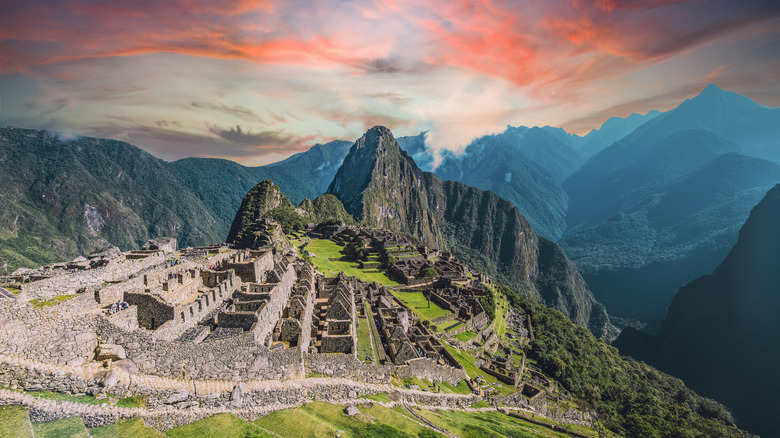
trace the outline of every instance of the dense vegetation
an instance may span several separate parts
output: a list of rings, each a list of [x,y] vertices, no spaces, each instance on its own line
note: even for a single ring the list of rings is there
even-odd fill
[[[528,298],[519,297],[515,296],[511,299],[527,315],[531,316],[536,338],[531,342],[528,356],[547,374],[553,377],[574,396],[582,400],[583,407],[595,409],[605,427],[621,435],[635,437],[717,437],[740,436],[742,432],[733,427],[733,417],[727,409],[715,401],[699,396],[687,388],[681,380],[665,374],[645,364],[619,355],[618,351],[582,328],[575,326],[559,312],[545,307]]]
[[[738,242],[725,259],[711,274],[698,278],[679,289],[658,334],[652,335],[626,329],[615,343],[620,350],[684,379],[689,386],[699,392],[716,398],[731,407],[740,426],[765,436],[776,436],[780,426],[778,394],[780,383],[776,365],[780,359],[780,348],[777,341],[780,329],[777,311],[780,307],[778,259],[780,261],[780,232],[777,225],[780,217],[780,185],[778,185],[755,207],[739,233]]]

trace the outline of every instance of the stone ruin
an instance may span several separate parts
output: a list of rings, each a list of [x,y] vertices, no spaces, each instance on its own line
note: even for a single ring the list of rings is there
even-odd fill
[[[0,357],[58,366],[102,369],[96,376],[125,375],[130,370],[149,379],[181,379],[185,381],[257,381],[302,378],[311,373],[345,378],[366,384],[389,384],[392,371],[402,378],[415,377],[454,384],[468,377],[466,371],[421,320],[382,286],[346,276],[326,277],[285,248],[285,244],[257,245],[259,234],[250,248],[232,248],[223,244],[177,250],[175,239],[155,239],[139,250],[120,253],[112,249],[70,262],[16,273],[0,280],[21,287],[21,293],[0,299]],[[480,285],[490,278],[466,279],[467,269],[448,254],[420,246],[418,241],[383,231],[336,226],[333,230],[316,227],[312,230],[361,241],[382,258],[395,254],[430,263],[435,267],[448,266],[430,286],[431,299],[448,308],[466,329],[479,330],[489,322],[478,300]],[[367,363],[357,359],[358,321],[368,324],[377,348],[377,360]],[[172,402],[208,406],[208,399],[167,395]],[[148,394],[155,403],[166,403],[152,387],[134,386],[135,394]],[[49,307],[33,308],[30,299],[66,298]],[[276,240],[279,224],[262,222],[266,235]],[[123,300],[129,307],[109,314],[112,305]],[[502,373],[500,360],[494,359],[487,367]],[[100,384],[107,389],[117,384],[109,379]],[[0,362],[0,382],[4,378]]]

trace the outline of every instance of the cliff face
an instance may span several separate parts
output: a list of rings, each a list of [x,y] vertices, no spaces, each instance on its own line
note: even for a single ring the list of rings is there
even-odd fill
[[[722,402],[732,409],[739,425],[763,436],[777,436],[780,424],[776,414],[780,407],[776,394],[780,391],[780,377],[775,370],[780,357],[780,345],[777,341],[780,331],[780,270],[778,266],[780,255],[780,184],[767,193],[763,200],[754,208],[740,231],[737,243],[711,275],[701,277],[680,288],[673,300],[657,336],[627,329],[615,342],[621,353],[631,355],[681,378],[694,390]]]
[[[407,154],[401,150],[389,130],[383,127],[373,127],[354,144],[330,186],[329,192],[340,199],[348,211],[366,226],[384,228],[416,236],[430,246],[449,250],[474,268],[491,274],[499,280],[541,300],[564,313],[578,324],[589,328],[600,337],[613,332],[603,306],[596,302],[582,278],[557,244],[539,237],[527,221],[514,205],[493,193],[453,181],[443,181],[431,173],[421,171]]]
[[[353,145],[327,191],[340,199],[349,213],[366,226],[382,228],[417,236],[428,245],[435,247],[443,246],[438,226],[428,206],[428,202],[423,185],[423,173],[406,153],[401,150],[390,131],[383,127],[375,127],[370,130]]]

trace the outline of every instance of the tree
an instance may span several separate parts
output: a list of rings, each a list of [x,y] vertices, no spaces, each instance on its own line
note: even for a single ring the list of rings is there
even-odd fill
[[[420,276],[428,278],[435,277],[439,274],[438,273],[436,269],[432,267],[428,266],[428,267],[423,268],[420,273]]]

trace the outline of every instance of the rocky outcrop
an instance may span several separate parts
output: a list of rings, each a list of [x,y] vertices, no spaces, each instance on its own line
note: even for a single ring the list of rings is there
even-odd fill
[[[288,199],[284,196],[279,188],[270,180],[264,180],[253,187],[245,196],[231,226],[226,241],[230,243],[238,239],[241,232],[249,228],[256,220],[261,218],[268,212],[278,207],[284,203],[290,204]]]

